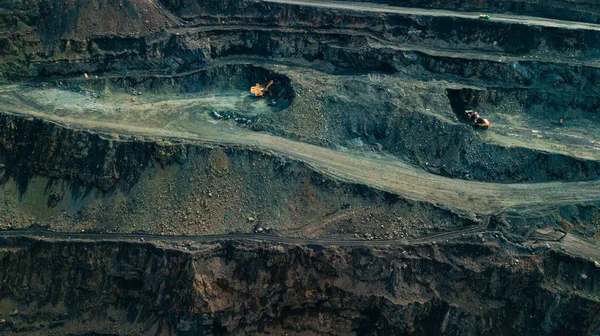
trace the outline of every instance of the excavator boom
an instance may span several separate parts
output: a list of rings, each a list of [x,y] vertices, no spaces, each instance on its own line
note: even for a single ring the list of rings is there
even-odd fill
[[[274,81],[275,80],[270,80],[270,81],[267,85],[265,89],[265,91],[268,91],[271,85],[273,85]]]

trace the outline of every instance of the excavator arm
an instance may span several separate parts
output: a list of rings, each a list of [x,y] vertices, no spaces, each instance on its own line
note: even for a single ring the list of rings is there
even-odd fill
[[[270,80],[270,81],[265,88],[265,91],[268,91],[271,85],[272,86],[274,82],[274,80]]]

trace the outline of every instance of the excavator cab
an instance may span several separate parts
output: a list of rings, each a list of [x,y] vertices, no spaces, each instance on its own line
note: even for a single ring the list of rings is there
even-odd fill
[[[270,80],[270,82],[265,86],[262,85],[258,83],[250,88],[250,92],[252,96],[257,97],[264,97],[265,93],[270,91],[269,90],[270,86],[274,84],[274,80]]]
[[[478,112],[473,110],[466,110],[465,113],[465,117],[469,120],[475,120],[479,118],[480,117]]]

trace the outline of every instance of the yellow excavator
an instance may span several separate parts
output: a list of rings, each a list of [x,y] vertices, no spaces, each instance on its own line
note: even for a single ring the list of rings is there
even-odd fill
[[[270,86],[273,85],[274,81],[275,80],[270,80],[270,82],[265,86],[262,85],[258,83],[250,88],[250,93],[251,91],[252,96],[257,97],[264,97],[264,94],[269,91]]]
[[[486,129],[490,126],[490,123],[488,119],[480,117],[479,113],[476,111],[470,110],[466,110],[465,112],[468,120],[473,121],[473,125],[477,128]]]

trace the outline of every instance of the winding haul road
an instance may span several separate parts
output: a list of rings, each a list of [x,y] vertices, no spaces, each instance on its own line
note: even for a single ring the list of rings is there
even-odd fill
[[[391,6],[371,3],[361,3],[349,1],[291,0],[261,0],[262,2],[267,3],[302,6],[329,9],[348,10],[362,12],[382,13],[404,15],[459,18],[464,19],[479,19],[476,13],[463,12],[448,10],[416,8]],[[544,27],[571,29],[579,29],[600,31],[600,25],[596,24],[551,19],[518,15],[492,14],[490,20],[492,21],[510,24],[520,24]]]
[[[361,240],[351,240],[340,238],[316,238],[312,239],[284,237],[275,235],[259,234],[230,234],[193,236],[175,235],[167,236],[135,233],[129,234],[112,233],[108,234],[94,233],[73,233],[49,231],[40,227],[21,230],[0,230],[0,250],[4,244],[1,238],[26,238],[38,240],[67,241],[96,242],[138,241],[151,242],[191,242],[208,244],[225,241],[249,241],[274,244],[285,244],[307,246],[313,245],[318,246],[358,247],[366,246],[371,247],[388,247],[435,243],[459,238],[485,232],[489,224],[490,218],[489,216],[482,219],[480,224],[459,230],[430,235],[424,237],[409,239]],[[572,254],[598,262],[600,258],[600,251],[596,246],[573,235],[563,234],[560,239],[546,239],[538,237],[533,240],[565,250]]]
[[[94,119],[83,116],[62,116],[45,112],[41,109],[22,104],[10,103],[0,99],[0,113],[9,113],[43,119],[66,127],[103,132],[152,137],[183,139],[202,144],[238,146],[256,148],[269,151],[305,163],[315,170],[339,180],[361,184],[399,195],[408,199],[426,202],[462,213],[493,214],[508,210],[530,210],[570,204],[600,204],[600,180],[579,182],[560,182],[507,184],[480,182],[445,177],[433,174],[386,156],[339,151],[271,135],[218,124],[214,125],[204,122],[192,122],[188,120],[173,120],[168,123],[168,128],[144,125],[142,121],[134,123],[121,120],[101,119]],[[0,87],[0,96],[10,95],[10,89]]]
[[[0,105],[0,111],[36,117],[69,127],[123,134],[183,139],[205,144],[254,147],[273,152],[306,163],[314,169],[339,180],[367,185],[377,189],[387,191],[414,200],[427,202],[461,212],[468,213],[488,214],[497,213],[508,209],[525,210],[533,208],[574,204],[600,204],[600,181],[529,183],[507,184],[470,181],[445,177],[433,174],[388,157],[340,151],[313,145],[267,134],[216,125],[194,124],[187,121],[172,122],[169,129],[154,128],[114,121],[85,119],[77,117],[60,116],[24,109],[15,106],[9,107]]]
[[[490,220],[487,216],[477,225],[459,230],[440,233],[412,239],[357,240],[351,240],[340,238],[295,238],[264,234],[249,234],[241,233],[213,235],[156,235],[137,233],[128,234],[114,233],[74,233],[50,231],[43,228],[35,228],[20,230],[0,230],[0,237],[23,237],[64,240],[118,241],[133,240],[174,242],[191,241],[198,243],[211,243],[221,241],[249,241],[303,245],[338,246],[350,247],[357,246],[378,246],[383,247],[388,246],[422,244],[454,239],[469,235],[484,232],[487,228]]]

